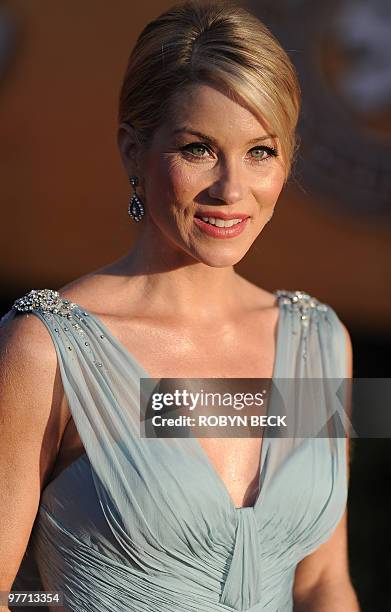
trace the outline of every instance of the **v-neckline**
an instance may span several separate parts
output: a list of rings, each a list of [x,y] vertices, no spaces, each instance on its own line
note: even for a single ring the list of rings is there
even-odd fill
[[[258,488],[257,496],[253,505],[236,507],[225,483],[217,471],[206,452],[200,443],[197,437],[191,435],[188,439],[192,439],[197,448],[203,457],[213,477],[225,493],[229,504],[232,510],[237,513],[249,511],[255,512],[263,497],[263,491],[264,477],[262,483],[260,482],[264,467],[266,456],[266,444],[268,441],[267,432],[267,428],[265,428],[260,449]],[[128,361],[137,367],[143,378],[150,380],[155,379],[134,356],[130,351],[102,321],[99,317],[95,315],[87,309],[77,304],[81,311],[87,315],[100,329],[103,334],[110,339],[113,344],[121,351]],[[275,352],[272,377],[271,378],[272,382],[276,377],[277,371],[280,360],[281,343],[282,315],[282,303],[279,298],[277,290],[272,293],[276,296],[276,304],[278,307],[278,316],[276,328],[276,333]],[[268,404],[270,407],[270,398]]]
[[[264,469],[268,443],[267,428],[265,428],[261,443],[259,461],[258,492],[253,505],[236,507],[231,495],[225,483],[217,471],[206,452],[196,437],[192,437],[204,458],[210,470],[220,487],[224,490],[230,506],[235,513],[248,512],[255,512],[260,503],[263,498],[265,477],[261,484],[261,479]],[[275,351],[273,369],[271,380],[275,381],[280,360],[281,343],[283,318],[282,317],[282,304],[276,291],[275,292],[277,304],[279,311],[276,329],[276,334]],[[268,408],[271,404],[271,399],[269,399]],[[271,396],[273,391],[273,384],[271,390]]]

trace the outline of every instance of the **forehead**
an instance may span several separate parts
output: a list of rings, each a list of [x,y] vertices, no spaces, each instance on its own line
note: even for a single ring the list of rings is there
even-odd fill
[[[228,139],[232,141],[246,141],[256,137],[268,135],[269,131],[265,121],[255,116],[238,97],[231,93],[210,85],[209,84],[191,84],[176,92],[170,102],[165,124],[165,131],[170,134],[183,127],[192,128],[207,133],[216,138]]]

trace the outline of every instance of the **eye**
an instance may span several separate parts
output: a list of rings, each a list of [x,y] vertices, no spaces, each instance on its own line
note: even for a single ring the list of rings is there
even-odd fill
[[[208,157],[205,153],[212,153],[210,149],[206,145],[201,142],[193,142],[181,147],[181,151],[189,154],[192,158],[205,159]],[[253,147],[249,152],[255,152],[260,154],[251,156],[253,161],[257,163],[264,162],[278,155],[277,149],[271,146],[262,145],[262,146]]]
[[[252,156],[254,161],[259,162],[264,162],[269,160],[273,157],[275,157],[278,155],[277,150],[275,147],[267,146],[256,146],[258,147],[254,147],[249,151],[252,152],[258,152],[261,154],[254,156]]]
[[[190,154],[191,156],[196,157],[201,159],[207,157],[204,155],[198,153],[201,153],[210,152],[209,148],[207,146],[200,142],[193,142],[195,143],[190,143],[181,148],[181,150],[186,152]]]

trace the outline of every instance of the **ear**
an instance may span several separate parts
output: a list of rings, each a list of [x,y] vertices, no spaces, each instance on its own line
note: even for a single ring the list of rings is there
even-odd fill
[[[137,160],[140,153],[140,145],[137,137],[136,132],[132,126],[126,122],[122,122],[118,127],[117,136],[117,143],[123,164],[128,175],[137,174],[138,166]]]

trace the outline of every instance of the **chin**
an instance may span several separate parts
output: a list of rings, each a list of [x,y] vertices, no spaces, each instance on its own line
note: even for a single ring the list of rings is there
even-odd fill
[[[206,249],[194,254],[195,257],[199,262],[209,266],[218,268],[234,266],[241,261],[249,249],[232,249],[227,249],[223,252],[217,253],[218,249]]]

